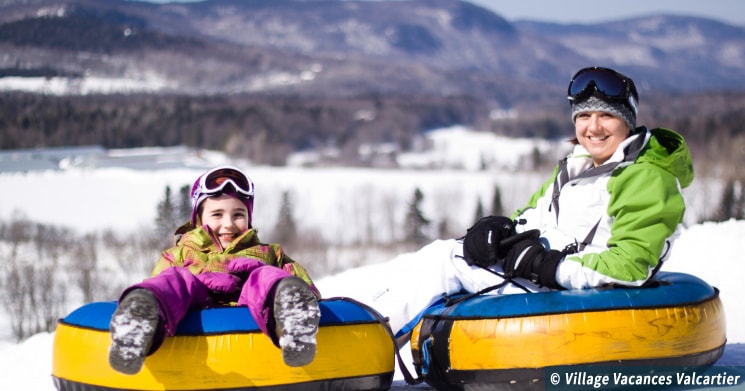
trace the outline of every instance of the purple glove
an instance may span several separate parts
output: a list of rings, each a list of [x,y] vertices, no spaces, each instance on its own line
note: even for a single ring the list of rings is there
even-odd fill
[[[209,288],[211,291],[223,293],[229,293],[238,290],[239,284],[241,282],[240,278],[231,274],[218,272],[204,272],[196,275],[196,278]]]
[[[227,267],[229,273],[249,273],[259,267],[264,266],[267,264],[258,259],[254,258],[241,257],[243,258],[236,258],[230,261]]]

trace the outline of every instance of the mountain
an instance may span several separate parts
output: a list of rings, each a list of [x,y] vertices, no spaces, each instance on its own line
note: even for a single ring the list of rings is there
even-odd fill
[[[525,21],[512,23],[493,12],[467,2],[453,0],[366,1],[316,0],[212,0],[203,2],[158,4],[119,0],[0,0],[0,79],[65,77],[67,92],[75,92],[85,80],[128,82],[152,92],[198,94],[244,93],[328,97],[419,94],[441,96],[468,96],[506,106],[553,97],[562,91],[573,70],[592,63],[615,67],[633,75],[642,90],[692,91],[745,88],[745,29],[708,19],[665,15],[585,25],[563,25]]]
[[[532,22],[519,22],[514,25],[524,33],[548,37],[595,63],[607,64],[627,70],[640,84],[655,88],[693,90],[713,90],[742,89],[743,73],[745,66],[745,29],[708,19],[682,16],[661,15],[589,25],[566,25]]]

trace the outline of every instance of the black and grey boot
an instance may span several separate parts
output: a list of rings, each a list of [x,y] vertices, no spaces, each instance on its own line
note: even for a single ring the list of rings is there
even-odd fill
[[[131,375],[138,373],[142,368],[144,360],[152,345],[159,321],[159,313],[157,301],[152,293],[145,289],[135,289],[129,293],[122,299],[112,317],[110,324],[110,331],[112,342],[109,351],[109,362],[112,368],[121,373]]]
[[[317,299],[307,283],[298,277],[289,277],[281,280],[277,285],[274,296],[274,314],[279,342],[285,364],[292,367],[306,366],[314,360],[316,352],[316,336],[321,315]]]

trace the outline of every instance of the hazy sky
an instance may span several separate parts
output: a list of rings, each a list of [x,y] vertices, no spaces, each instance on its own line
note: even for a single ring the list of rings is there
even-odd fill
[[[467,0],[493,10],[508,20],[526,19],[567,23],[592,23],[643,15],[662,13],[680,14],[707,17],[715,19],[745,27],[745,1],[741,0],[621,0],[609,1],[587,0],[521,0],[517,1],[505,0]]]
[[[617,0],[613,1],[591,0],[466,0],[493,10],[508,20],[524,19],[565,23],[591,23],[659,13],[689,15],[707,17],[745,27],[745,0]],[[202,0],[139,0],[141,1],[164,2],[180,1],[185,2]]]

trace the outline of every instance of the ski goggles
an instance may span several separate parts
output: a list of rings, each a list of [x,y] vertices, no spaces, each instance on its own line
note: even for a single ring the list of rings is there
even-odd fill
[[[214,169],[201,176],[197,184],[197,188],[193,192],[193,197],[197,197],[205,195],[210,196],[215,195],[224,191],[227,185],[231,185],[237,194],[246,198],[252,198],[254,195],[254,183],[242,172],[237,168],[226,166],[222,166]]]
[[[602,99],[621,101],[627,104],[635,113],[637,110],[638,94],[633,81],[629,78],[609,68],[595,67],[590,67],[579,70],[571,79],[568,89],[568,99],[573,103],[584,101],[594,94],[597,94]]]

